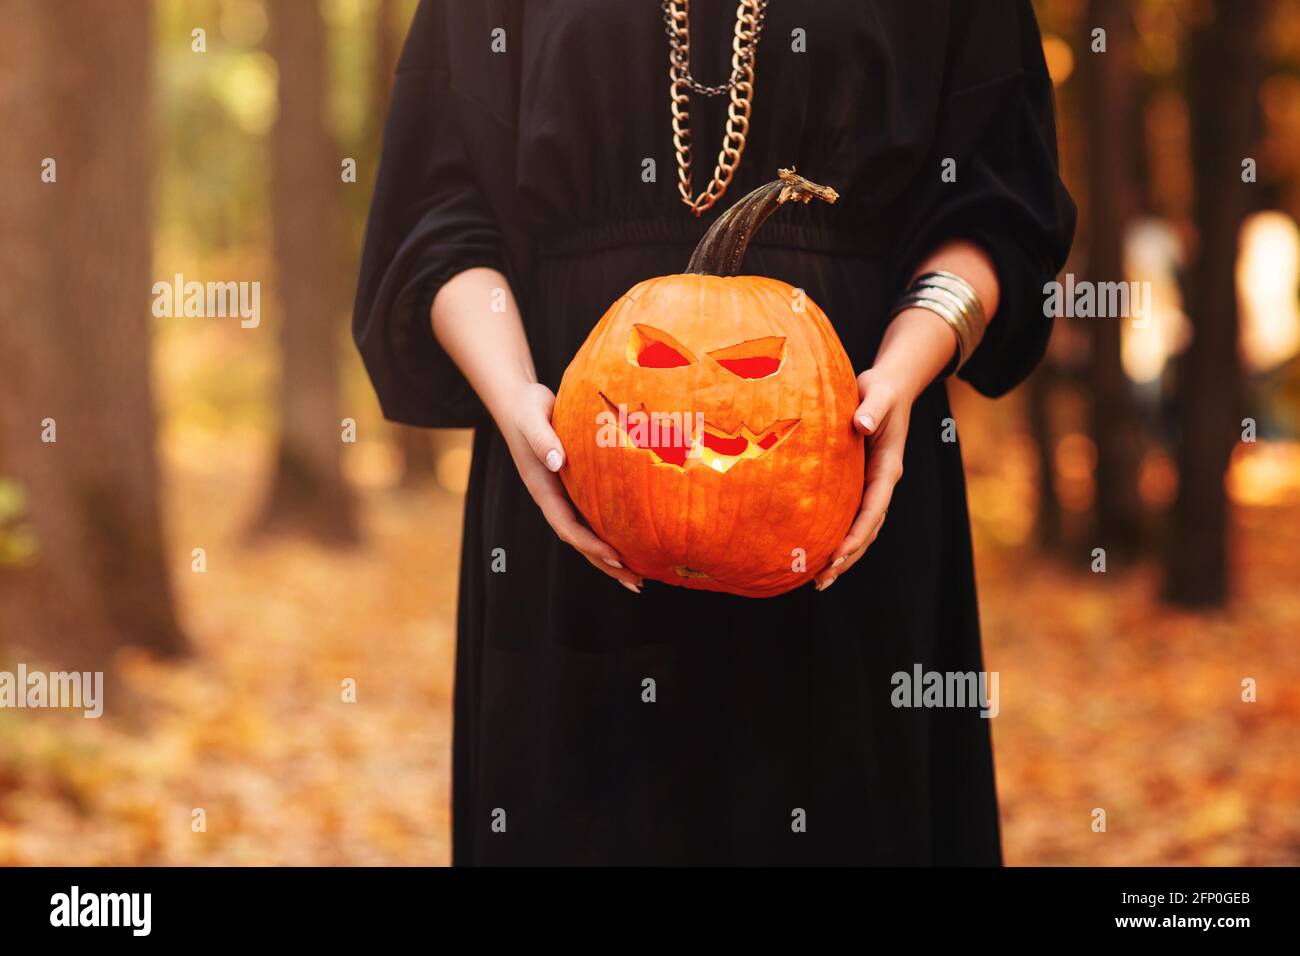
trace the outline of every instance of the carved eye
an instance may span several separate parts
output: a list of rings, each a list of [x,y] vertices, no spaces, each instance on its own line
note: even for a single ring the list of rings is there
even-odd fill
[[[642,368],[661,369],[688,366],[695,362],[694,356],[684,347],[665,332],[646,325],[635,324],[627,346],[627,358],[630,363]]]
[[[712,358],[721,366],[737,376],[748,379],[759,379],[767,377],[778,371],[784,359],[786,341],[785,337],[773,336],[744,342],[722,349],[707,353]]]

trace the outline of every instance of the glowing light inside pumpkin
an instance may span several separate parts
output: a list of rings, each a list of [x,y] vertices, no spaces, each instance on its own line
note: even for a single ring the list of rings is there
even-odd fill
[[[704,423],[699,434],[686,434],[695,416],[687,414],[651,416],[643,409],[626,414],[617,426],[621,446],[651,452],[658,463],[684,470],[701,463],[720,473],[725,473],[741,461],[760,458],[786,438],[800,422],[796,419],[780,421],[758,434],[743,424],[734,434],[726,434]],[[601,392],[601,397],[611,415],[619,416],[620,408]]]
[[[652,341],[639,351],[637,358],[637,364],[643,368],[670,368],[686,366],[691,364],[689,360],[675,349],[665,343],[658,341]]]
[[[666,332],[644,324],[635,324],[626,347],[626,355],[629,362],[641,368],[656,369],[664,369],[688,366],[694,363],[695,358],[687,349]]]
[[[734,359],[719,359],[719,364],[732,373],[744,378],[753,379],[763,378],[776,372],[780,365],[780,359],[766,356],[757,356],[757,357]]]
[[[749,440],[742,436],[730,437],[713,434],[706,432],[703,438],[703,445],[720,456],[736,456],[743,455],[749,446]]]
[[[638,444],[630,438],[635,447],[645,448],[653,452],[662,462],[680,467],[685,466],[690,444],[685,439],[681,428],[673,423],[663,423],[656,427],[643,443]],[[657,439],[652,445],[651,439]]]
[[[761,458],[788,436],[798,424],[798,420],[786,420],[775,424],[761,433],[755,433],[743,424],[734,435],[726,435],[712,429],[706,424],[704,435],[692,447],[688,462],[697,458],[715,470],[724,473],[742,461]]]
[[[708,353],[718,364],[731,373],[746,379],[761,379],[773,375],[780,369],[785,357],[786,339],[780,336],[771,336],[744,342]]]

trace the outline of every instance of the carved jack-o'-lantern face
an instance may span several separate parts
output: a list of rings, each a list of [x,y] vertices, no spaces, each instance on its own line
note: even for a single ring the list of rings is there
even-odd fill
[[[706,467],[724,473],[741,461],[759,459],[777,446],[799,423],[798,418],[774,422],[758,431],[746,420],[731,429],[708,419],[704,411],[657,409],[638,396],[635,407],[625,400],[616,402],[603,390],[602,397],[613,421],[620,445],[649,450],[657,462],[684,470],[691,467]],[[647,325],[633,324],[627,347],[627,361],[639,369],[687,369],[699,362],[714,363],[722,372],[706,367],[705,372],[725,382],[728,373],[746,381],[768,379],[780,373],[786,358],[786,337],[772,335],[706,352],[698,359],[667,332]],[[633,383],[641,394],[655,390],[650,386],[663,384],[656,375],[650,383]],[[681,385],[679,374],[674,384]]]
[[[571,498],[595,531],[619,552],[626,566],[643,576],[683,586],[755,596],[778,595],[811,579],[845,535],[861,499],[864,446],[850,423],[858,395],[852,367],[828,319],[811,300],[783,282],[764,277],[687,274],[644,280],[619,299],[599,321],[565,373],[552,419],[568,457],[561,474]]]

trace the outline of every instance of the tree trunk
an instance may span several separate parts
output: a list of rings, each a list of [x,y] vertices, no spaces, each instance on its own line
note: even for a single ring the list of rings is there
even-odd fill
[[[1259,90],[1265,72],[1262,29],[1270,6],[1267,0],[1213,0],[1214,15],[1192,35],[1187,77],[1195,197],[1193,211],[1198,240],[1196,255],[1188,274],[1186,302],[1194,339],[1177,366],[1178,460],[1180,480],[1166,562],[1166,597],[1184,606],[1214,606],[1226,603],[1230,590],[1228,512],[1225,479],[1231,453],[1241,434],[1242,380],[1238,348],[1238,319],[1235,274],[1241,225],[1255,206],[1257,185],[1242,182],[1242,160],[1258,155]]]
[[[357,537],[353,499],[341,472],[342,432],[339,395],[339,341],[345,307],[337,268],[341,239],[341,156],[328,131],[325,114],[325,28],[316,0],[268,4],[271,22],[269,45],[279,72],[279,116],[272,135],[274,240],[282,316],[281,433],[270,492],[255,531],[303,533],[329,543],[350,543]]]
[[[1055,435],[1050,416],[1051,400],[1056,373],[1047,362],[1051,359],[1044,361],[1027,382],[1027,409],[1029,430],[1033,438],[1038,462],[1038,507],[1036,525],[1037,544],[1045,552],[1055,552],[1061,548],[1063,535],[1061,506],[1055,483]]]
[[[3,0],[0,12],[0,114],[5,117],[0,158],[0,204],[6,220],[0,235],[0,471],[26,489],[26,523],[36,539],[37,554],[29,566],[0,568],[0,608],[6,642],[79,668],[107,666],[115,649],[130,644],[168,655],[186,650],[169,587],[169,567],[187,567],[190,544],[174,554],[166,552],[161,524],[150,369],[150,192],[152,145],[149,120],[152,29],[151,5],[130,0],[82,4]]]
[[[1090,0],[1085,21],[1087,29],[1105,28],[1108,48],[1104,53],[1085,52],[1083,66],[1083,105],[1089,143],[1087,171],[1087,279],[1095,283],[1125,281],[1123,247],[1126,226],[1136,207],[1137,153],[1143,140],[1134,137],[1138,114],[1133,13],[1131,0]],[[1089,324],[1091,352],[1088,370],[1091,430],[1097,451],[1093,543],[1119,555],[1134,555],[1141,545],[1143,510],[1138,481],[1143,434],[1133,394],[1121,361],[1122,327],[1131,317],[1110,316],[1081,320]]]
[[[375,109],[373,115],[376,139],[382,134],[383,124],[387,114],[394,71],[397,65],[398,51],[395,17],[396,5],[395,0],[377,0],[375,19],[375,38],[374,51]]]

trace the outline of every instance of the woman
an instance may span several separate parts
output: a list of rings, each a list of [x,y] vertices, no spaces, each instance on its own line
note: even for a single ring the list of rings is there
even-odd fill
[[[363,257],[353,331],[387,418],[418,426],[476,428],[462,552],[455,706],[453,844],[454,863],[780,863],[999,864],[1000,845],[988,725],[976,709],[894,707],[895,672],[978,672],[983,667],[960,448],[944,436],[952,369],[988,397],[1006,393],[1038,363],[1051,330],[1040,296],[1069,251],[1075,210],[1058,177],[1051,89],[1030,0],[782,0],[741,4],[741,52],[733,64],[736,0],[667,3],[673,38],[658,5],[607,0],[423,0],[399,64]],[[758,601],[644,582],[576,517],[557,476],[565,453],[549,424],[554,389],[591,327],[616,298],[642,278],[681,272],[703,230],[735,200],[789,166],[841,193],[836,206],[814,203],[775,215],[751,244],[743,270],[801,287],[830,316],[859,375],[862,403],[854,422],[867,438],[867,484],[859,517],[814,586]],[[750,123],[738,169],[717,202],[699,201],[710,179],[732,89],[749,93]],[[675,37],[695,147],[690,190],[679,190],[666,64]],[[949,291],[900,301],[920,274],[950,272]],[[711,82],[724,87],[717,99],[698,90]]]

